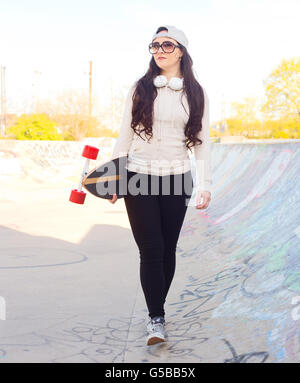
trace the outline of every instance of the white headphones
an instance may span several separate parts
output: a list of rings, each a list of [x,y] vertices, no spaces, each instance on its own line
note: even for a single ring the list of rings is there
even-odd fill
[[[162,75],[157,75],[153,80],[154,85],[157,87],[162,87],[167,86],[172,89],[175,90],[179,90],[183,89],[183,78],[175,77],[171,77],[169,81],[169,83],[166,76]]]

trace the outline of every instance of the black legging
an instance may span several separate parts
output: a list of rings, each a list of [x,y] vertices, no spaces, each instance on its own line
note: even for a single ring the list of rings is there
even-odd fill
[[[129,220],[135,241],[139,249],[140,257],[140,279],[150,317],[159,316],[165,316],[164,305],[175,271],[176,259],[176,247],[179,236],[193,188],[193,182],[191,170],[183,174],[164,176],[156,176],[128,171],[128,189],[134,185],[140,186],[142,181],[148,182],[147,187],[143,187],[139,194],[128,190],[124,200]],[[136,181],[138,176],[141,181]]]

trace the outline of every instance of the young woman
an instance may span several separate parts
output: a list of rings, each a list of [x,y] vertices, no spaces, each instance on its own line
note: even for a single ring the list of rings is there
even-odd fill
[[[111,159],[127,156],[128,193],[123,196],[133,235],[140,252],[140,279],[149,313],[150,320],[147,326],[148,333],[147,345],[165,341],[165,317],[164,304],[175,272],[176,254],[176,246],[194,185],[197,190],[196,209],[204,209],[208,207],[211,197],[211,171],[208,98],[206,92],[193,75],[192,66],[193,62],[187,50],[188,40],[182,31],[171,25],[165,25],[157,29],[149,46],[149,51],[152,55],[147,73],[132,85],[127,96],[120,132],[112,154]],[[196,186],[192,180],[191,165],[187,151],[193,149],[196,165]],[[115,194],[110,203],[115,203],[118,198]]]

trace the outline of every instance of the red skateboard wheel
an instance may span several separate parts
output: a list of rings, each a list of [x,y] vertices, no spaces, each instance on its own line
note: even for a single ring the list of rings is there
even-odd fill
[[[74,202],[72,203],[84,204],[85,199],[86,195],[86,193],[82,191],[78,191],[77,189],[73,189],[71,192],[70,196],[69,201]]]
[[[82,154],[82,156],[87,158],[89,159],[96,160],[98,155],[99,149],[95,147],[89,145],[85,145]]]

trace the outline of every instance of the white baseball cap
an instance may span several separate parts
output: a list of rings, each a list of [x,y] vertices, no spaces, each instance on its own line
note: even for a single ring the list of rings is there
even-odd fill
[[[179,29],[174,26],[170,25],[164,25],[164,27],[169,31],[167,32],[160,32],[153,35],[152,40],[152,42],[155,38],[163,36],[172,38],[187,48],[188,46],[188,40],[186,36],[183,31]]]

